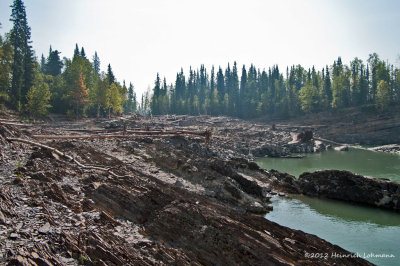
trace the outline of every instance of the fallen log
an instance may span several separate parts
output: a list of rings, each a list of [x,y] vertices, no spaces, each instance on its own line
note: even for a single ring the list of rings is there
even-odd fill
[[[78,166],[85,169],[98,170],[107,172],[116,177],[126,177],[124,176],[120,176],[111,171],[111,168],[106,168],[98,166],[91,166],[85,165],[81,163],[73,157],[55,148],[39,143],[24,139],[16,138],[6,138],[7,141],[14,142],[19,142],[42,148],[49,150],[62,157],[68,160],[68,161],[76,163]]]
[[[0,121],[0,125],[4,125],[15,126],[32,126],[32,124],[26,124],[18,123],[10,122]]]
[[[168,137],[181,136],[186,134],[165,134],[163,135],[66,135],[68,136],[62,135],[33,135],[32,137],[36,139],[110,139],[108,138],[117,139],[132,139],[141,138]]]
[[[312,139],[317,140],[323,142],[324,142],[335,145],[340,146],[349,145],[347,144],[340,143],[333,141],[321,138],[317,138],[315,137]]]

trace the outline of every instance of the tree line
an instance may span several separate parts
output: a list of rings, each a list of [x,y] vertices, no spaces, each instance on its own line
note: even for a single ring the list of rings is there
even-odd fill
[[[100,72],[100,60],[96,51],[91,61],[87,58],[84,48],[79,49],[78,44],[76,45],[72,59],[66,58],[61,59],[59,50],[53,50],[51,46],[47,57],[42,55],[39,63],[31,46],[31,30],[27,22],[25,6],[21,0],[14,0],[10,19],[13,23],[12,29],[4,36],[0,36],[0,105],[5,105],[20,112],[35,116],[45,116],[49,111],[57,113],[63,113],[73,117],[80,117],[89,115],[98,117],[107,115],[137,112],[136,93],[131,82],[127,88],[125,81],[121,84],[116,78],[109,63],[106,72]]]
[[[158,73],[151,95],[148,91],[142,102],[145,109],[155,115],[168,114],[186,114],[197,115],[201,114],[237,116],[243,118],[254,118],[268,115],[278,117],[291,117],[304,114],[330,110],[336,110],[349,107],[368,105],[373,105],[379,110],[383,110],[392,105],[400,104],[400,70],[392,65],[380,59],[377,53],[372,53],[365,64],[360,58],[354,58],[349,65],[344,65],[340,56],[331,66],[327,66],[318,71],[314,67],[307,69],[299,65],[288,67],[284,73],[276,65],[266,70],[261,70],[252,65],[247,69],[244,64],[240,72],[235,61],[232,67],[228,64],[226,69],[212,67],[209,74],[203,65],[195,71],[191,67],[187,76],[182,70],[177,73],[175,83],[168,86],[166,80],[161,81]]]

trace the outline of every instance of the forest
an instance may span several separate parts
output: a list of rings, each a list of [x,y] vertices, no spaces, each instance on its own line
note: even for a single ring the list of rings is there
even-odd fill
[[[106,73],[100,71],[100,60],[96,51],[91,61],[87,57],[84,47],[79,48],[77,43],[75,48],[73,58],[60,58],[60,52],[50,47],[48,57],[42,55],[39,63],[31,46],[31,30],[27,22],[26,12],[24,4],[21,0],[14,0],[12,7],[11,19],[13,26],[10,32],[0,37],[0,105],[9,107],[25,115],[36,117],[46,116],[49,112],[65,114],[72,118],[77,118],[87,116],[109,116],[113,114],[131,113],[136,111],[136,95],[132,84],[126,85],[124,80],[122,84],[116,80],[110,64],[108,64]]]
[[[276,64],[271,68],[261,70],[252,65],[248,69],[243,65],[240,74],[235,61],[232,67],[228,65],[224,71],[220,66],[217,71],[213,66],[209,75],[203,64],[198,71],[190,69],[187,77],[182,70],[177,74],[175,83],[168,86],[165,79],[161,82],[158,73],[156,79],[152,94],[146,93],[143,105],[147,104],[152,114],[193,114],[226,115],[244,118],[252,118],[266,116],[282,118],[292,117],[304,114],[341,109],[351,107],[368,105],[381,111],[400,102],[400,70],[392,65],[380,59],[376,53],[371,53],[366,63],[356,57],[347,65],[343,64],[341,56],[330,65],[318,71],[313,67],[308,70],[299,65],[288,67],[285,72],[280,71]]]
[[[89,116],[103,117],[117,114],[138,112],[144,115],[183,114],[199,115],[203,114],[214,115],[226,115],[244,118],[253,118],[266,116],[283,118],[324,111],[336,110],[356,106],[371,106],[381,111],[400,102],[400,69],[382,59],[375,53],[370,54],[367,63],[356,57],[347,66],[339,56],[331,65],[319,70],[314,67],[307,69],[300,65],[288,66],[284,72],[276,65],[262,70],[252,64],[248,69],[243,65],[240,70],[235,62],[224,69],[212,67],[209,73],[203,64],[196,70],[191,68],[186,75],[182,69],[177,73],[175,83],[167,85],[166,79],[161,80],[158,73],[152,90],[148,89],[141,97],[140,102],[136,100],[136,94],[133,85],[118,82],[109,63],[106,72],[100,72],[100,60],[96,51],[91,60],[87,57],[84,47],[75,46],[73,58],[60,58],[60,52],[50,47],[47,57],[42,54],[39,62],[31,45],[31,30],[27,22],[25,7],[21,0],[14,0],[12,7],[11,19],[13,26],[10,32],[0,37],[0,105],[7,106],[23,114],[35,117],[46,116],[49,112],[65,114],[72,118]]]

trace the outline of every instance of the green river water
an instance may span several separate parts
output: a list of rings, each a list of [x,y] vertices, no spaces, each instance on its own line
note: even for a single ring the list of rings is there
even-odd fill
[[[276,197],[271,199],[274,210],[266,215],[267,219],[288,227],[316,235],[347,250],[355,253],[373,263],[380,265],[400,265],[400,213],[333,200],[313,198],[302,196],[296,196],[292,198]],[[360,149],[352,149],[348,152],[329,151],[316,154],[308,154],[302,159],[268,158],[259,158],[256,162],[265,169],[275,169],[282,172],[290,173],[296,176],[304,172],[326,169],[339,169],[348,170],[355,173],[382,178],[387,178],[400,183],[400,156]],[[331,257],[336,254],[326,254]],[[387,258],[378,257],[383,255]]]

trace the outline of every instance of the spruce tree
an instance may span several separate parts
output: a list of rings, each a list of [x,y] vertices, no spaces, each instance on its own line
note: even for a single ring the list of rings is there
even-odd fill
[[[108,64],[107,71],[107,77],[109,84],[110,85],[116,81],[110,64]]]
[[[97,51],[95,51],[95,53],[93,57],[93,67],[96,75],[99,76],[100,72],[100,60],[97,54]]]
[[[240,117],[244,117],[244,115],[246,112],[247,90],[246,92],[247,80],[247,73],[245,65],[243,65],[242,69],[240,85],[240,99],[241,103],[239,107],[240,107],[239,114]]]
[[[74,58],[76,56],[80,56],[80,53],[79,48],[77,43],[74,51]]]
[[[230,98],[232,100],[233,104],[233,110],[231,110],[231,114],[234,115],[238,115],[238,109],[240,104],[239,91],[239,82],[237,68],[237,64],[235,61],[233,67],[231,74],[231,78],[230,85],[231,89]]]
[[[328,66],[326,66],[325,71],[326,71],[325,75],[324,84],[324,90],[328,100],[329,106],[331,105],[332,101],[332,97],[331,80],[329,71]]]
[[[84,48],[83,46],[81,49],[80,56],[86,60],[87,60],[86,55]]]
[[[14,52],[14,61],[12,71],[11,91],[10,92],[12,106],[18,110],[19,110],[26,101],[25,95],[34,82],[34,61],[33,52],[30,43],[31,32],[27,22],[26,13],[24,3],[20,0],[14,0],[12,7],[11,21],[13,22],[13,27],[11,31],[11,41]]]
[[[39,69],[41,73],[45,73],[46,64],[46,60],[43,54],[41,56],[40,66]]]
[[[151,101],[151,113],[155,115],[159,115],[160,113],[160,97],[161,85],[161,81],[159,75],[159,73],[157,73],[157,76],[155,81],[155,85],[153,89],[153,95]]]
[[[48,75],[56,76],[60,74],[63,66],[63,62],[61,60],[59,54],[61,53],[57,50],[54,50],[54,52],[50,46],[49,55],[47,59],[46,65],[44,69],[45,70],[44,73]]]

